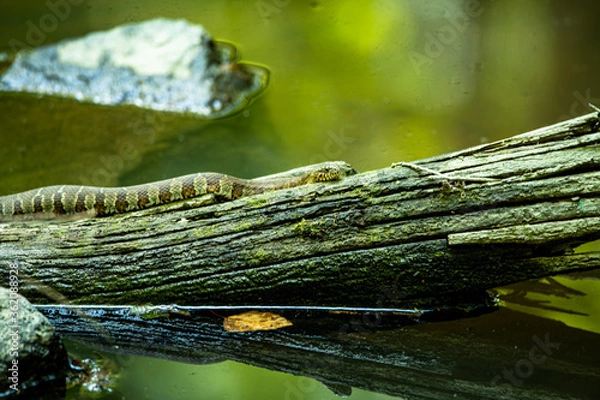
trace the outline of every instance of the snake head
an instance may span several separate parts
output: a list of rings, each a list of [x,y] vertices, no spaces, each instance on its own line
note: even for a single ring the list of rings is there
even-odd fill
[[[304,183],[311,183],[331,181],[342,179],[344,177],[356,174],[358,172],[349,164],[342,161],[334,161],[332,162],[326,162],[312,166],[311,169],[307,174],[304,180]]]

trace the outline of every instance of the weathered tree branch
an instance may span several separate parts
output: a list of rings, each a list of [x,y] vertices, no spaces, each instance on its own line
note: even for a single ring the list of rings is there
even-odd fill
[[[600,378],[600,367],[597,360],[600,347],[597,334],[570,327],[562,323],[502,308],[497,312],[456,321],[406,326],[398,317],[391,314],[350,315],[321,313],[308,316],[296,313],[286,314],[295,324],[282,330],[246,333],[224,332],[222,318],[210,312],[196,312],[189,316],[174,314],[162,318],[146,319],[133,315],[126,309],[105,309],[101,306],[76,312],[61,307],[41,306],[41,310],[61,334],[94,347],[114,353],[138,355],[199,364],[232,360],[273,370],[315,378],[330,386],[355,387],[381,393],[413,399],[596,399]]]
[[[106,218],[93,218],[68,222],[17,222],[0,225],[0,268],[7,271],[9,263],[18,263],[21,278],[26,278],[19,291],[35,303],[124,304],[137,303],[196,305],[243,304],[378,306],[424,306],[458,293],[482,290],[522,280],[600,266],[600,253],[571,254],[571,247],[600,238],[600,139],[597,114],[591,114],[504,140],[416,162],[416,164],[456,178],[447,180],[400,166],[350,176],[338,182],[309,185],[222,203],[169,211],[158,209]],[[495,178],[493,182],[461,182],[463,177]],[[8,273],[1,273],[0,285],[7,286]]]

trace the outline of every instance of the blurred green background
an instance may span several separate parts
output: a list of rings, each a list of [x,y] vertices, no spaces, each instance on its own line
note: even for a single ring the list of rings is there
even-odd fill
[[[0,51],[10,52],[21,44],[39,46],[128,23],[157,17],[182,18],[204,26],[216,39],[232,42],[240,49],[242,60],[261,64],[271,69],[270,87],[250,108],[232,117],[210,122],[138,110],[79,105],[72,101],[0,94],[0,195],[44,185],[63,183],[98,185],[134,184],[200,171],[218,171],[249,178],[326,160],[345,160],[361,171],[385,167],[396,161],[410,161],[492,141],[590,112],[586,103],[600,104],[600,55],[598,51],[600,3],[592,1],[528,0],[333,1],[302,0],[200,1],[106,1],[47,1],[0,2]],[[120,390],[127,398],[170,399],[206,398],[217,399],[323,399],[336,397],[316,381],[230,363],[196,366],[134,358],[127,361]],[[597,279],[563,279],[559,282],[588,294],[575,302],[561,299],[561,307],[583,309],[585,316],[536,311],[540,315],[560,319],[573,326],[598,332],[600,288]],[[357,391],[353,399],[381,399],[390,397]],[[37,37],[31,33],[36,27],[43,33]]]

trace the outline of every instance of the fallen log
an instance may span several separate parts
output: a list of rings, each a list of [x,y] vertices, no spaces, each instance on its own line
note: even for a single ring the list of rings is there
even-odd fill
[[[61,306],[40,306],[39,310],[48,317],[59,333],[68,338],[110,353],[160,358],[186,363],[203,364],[231,360],[268,369],[317,379],[337,393],[348,395],[351,387],[413,399],[596,399],[600,382],[600,367],[597,361],[600,342],[596,333],[570,327],[563,323],[502,308],[498,311],[476,317],[446,322],[410,325],[389,313],[372,313],[368,315],[316,314],[308,316],[302,313],[285,314],[295,325],[280,330],[245,333],[226,332],[219,314],[225,312],[193,312],[189,315],[175,313],[150,319],[133,314],[126,308],[99,306],[83,309],[71,309]],[[293,390],[289,398],[301,397]]]
[[[72,221],[16,221],[0,225],[0,286],[8,286],[9,266],[17,264],[22,282],[18,291],[34,303],[115,304],[246,305],[295,305],[392,307],[424,307],[444,303],[453,296],[569,271],[599,268],[599,252],[573,253],[572,249],[580,244],[600,238],[600,138],[598,114],[594,113],[499,141],[419,161],[350,176],[339,181],[307,185],[214,204],[183,203],[167,209],[161,207],[104,218],[89,218]]]

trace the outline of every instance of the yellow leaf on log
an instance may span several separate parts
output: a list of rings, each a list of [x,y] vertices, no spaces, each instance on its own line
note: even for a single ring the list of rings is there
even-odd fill
[[[233,332],[243,332],[265,330],[272,330],[294,325],[290,321],[280,315],[268,312],[250,311],[244,313],[230,316],[225,318],[223,324],[225,330]]]

